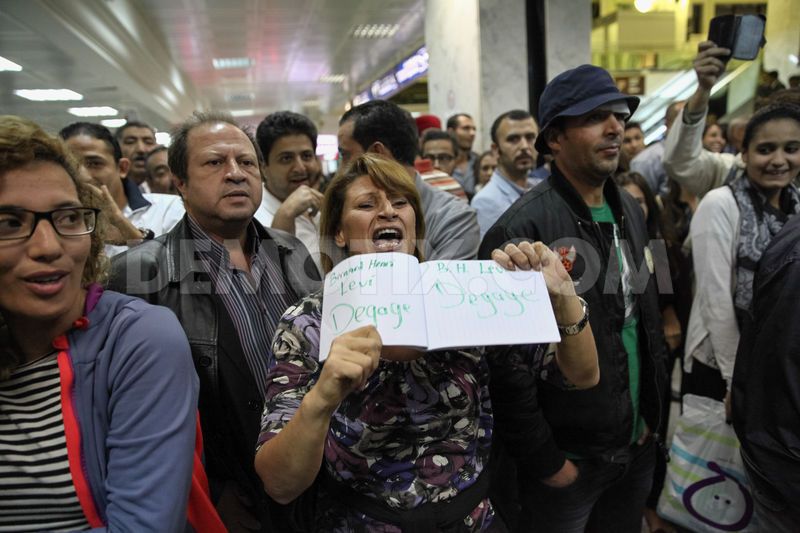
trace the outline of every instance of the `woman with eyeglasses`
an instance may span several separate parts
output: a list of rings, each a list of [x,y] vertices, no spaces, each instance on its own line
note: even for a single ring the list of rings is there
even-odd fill
[[[0,531],[68,531],[88,529],[138,531],[184,531],[194,465],[198,379],[193,368],[189,346],[178,321],[170,311],[118,293],[104,291],[98,283],[104,270],[98,210],[88,205],[89,193],[78,179],[75,164],[63,144],[30,121],[9,115],[0,118],[0,377]],[[214,528],[214,510],[198,496],[193,513]]]

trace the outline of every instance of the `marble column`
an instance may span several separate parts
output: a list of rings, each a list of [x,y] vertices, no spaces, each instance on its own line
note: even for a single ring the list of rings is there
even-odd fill
[[[478,153],[490,147],[490,127],[497,115],[513,108],[528,109],[528,69],[525,0],[426,0],[425,38],[429,57],[428,85],[430,112],[440,117],[443,123],[453,114],[463,112],[470,114],[474,119],[478,130],[473,148]]]
[[[498,115],[513,109],[529,110],[529,92],[527,22],[525,0],[479,0],[481,60],[481,78],[482,117],[476,124],[484,133],[484,145],[487,149],[491,144],[490,132],[491,126]]]
[[[549,81],[563,71],[591,62],[591,0],[544,0],[545,4],[546,52],[547,75]]]
[[[443,123],[454,113],[464,112],[473,116],[478,130],[473,150],[479,152],[490,147],[490,127],[499,114],[514,109],[529,109],[531,87],[529,76],[532,61],[528,54],[528,31],[529,13],[525,10],[531,2],[524,0],[426,0],[425,38],[429,59],[428,87],[430,112],[440,117]],[[564,70],[590,61],[591,6],[589,0],[544,0],[544,6],[547,80]]]
[[[430,113],[441,118],[443,129],[447,118],[456,113],[467,113],[475,118],[478,131],[474,145],[476,151],[482,148],[481,136],[482,130],[478,123],[481,112],[481,86],[480,82],[481,56],[478,0],[426,0],[425,41],[429,56],[428,87]]]

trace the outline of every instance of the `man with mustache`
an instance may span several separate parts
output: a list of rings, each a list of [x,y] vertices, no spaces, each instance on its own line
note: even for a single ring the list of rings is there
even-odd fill
[[[255,445],[260,425],[267,371],[272,355],[272,337],[280,317],[293,302],[319,287],[319,274],[302,243],[285,232],[264,227],[252,217],[261,202],[262,189],[261,168],[264,160],[253,138],[225,114],[196,113],[174,131],[168,161],[185,204],[186,216],[167,234],[114,258],[109,288],[170,308],[177,316],[189,340],[201,387],[199,409],[204,438],[204,451],[212,498],[224,523],[232,531],[281,531],[270,514],[270,503],[254,470]]]
[[[304,116],[290,111],[279,111],[266,116],[259,125],[256,132],[256,140],[265,158],[264,173],[265,183],[261,204],[254,217],[263,225],[282,230],[294,235],[304,244],[315,260],[317,266],[321,267],[319,248],[319,209],[324,195],[312,187],[322,170],[316,155],[317,129],[311,120]]]
[[[146,164],[147,154],[157,146],[154,129],[146,123],[135,121],[128,121],[115,131],[115,136],[122,151],[123,156],[131,161],[128,177],[134,181],[144,193],[152,192],[147,182],[148,172]]]
[[[536,531],[549,532],[606,531],[639,533],[645,500],[650,491],[657,448],[661,448],[660,417],[666,353],[661,324],[653,259],[642,212],[633,198],[616,186],[612,177],[618,165],[625,123],[638,105],[638,98],[621,94],[610,75],[599,67],[584,65],[558,75],[546,86],[539,102],[539,114],[543,127],[534,144],[538,152],[553,154],[552,176],[517,200],[486,233],[478,257],[488,260],[492,250],[522,239],[544,241],[557,250],[580,295],[587,301],[591,326],[594,331],[600,369],[600,383],[591,389],[575,390],[556,370],[531,368],[531,373],[512,372],[507,365],[493,364],[491,389],[496,435],[516,461],[518,470],[521,531],[535,523]]]
[[[476,210],[482,237],[502,214],[521,196],[534,185],[535,181],[528,176],[536,164],[537,152],[534,145],[538,132],[538,126],[530,113],[523,110],[513,110],[502,114],[495,120],[491,128],[492,151],[496,154],[498,165],[488,183],[473,199],[471,205]]]

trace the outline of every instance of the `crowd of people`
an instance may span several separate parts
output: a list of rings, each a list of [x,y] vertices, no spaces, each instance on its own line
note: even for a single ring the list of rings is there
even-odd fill
[[[800,89],[760,89],[754,114],[722,122],[708,116],[711,89],[723,74],[728,50],[705,41],[694,62],[699,87],[688,100],[667,106],[665,138],[649,145],[635,115],[640,99],[620,92],[608,71],[586,64],[559,74],[543,90],[536,113],[511,109],[493,120],[490,150],[477,154],[475,120],[467,113],[416,118],[390,101],[375,100],[348,109],[338,124],[340,170],[326,177],[316,154],[317,126],[307,117],[287,110],[270,113],[252,133],[226,114],[198,111],[174,129],[169,147],[158,146],[151,126],[132,120],[114,132],[93,122],[73,122],[52,136],[24,117],[0,117],[0,531],[140,531],[627,532],[675,530],[656,511],[668,460],[667,424],[674,395],[692,393],[724,402],[741,443],[742,456],[763,531],[800,530],[800,338],[790,323],[800,310],[793,288],[799,286],[800,216]],[[427,351],[385,345],[372,325],[339,335],[321,362],[322,280],[339,262],[356,254],[390,252],[410,254],[419,259],[490,259],[506,270],[541,270],[561,337],[560,343]],[[682,370],[681,391],[673,391],[670,379],[677,360]]]

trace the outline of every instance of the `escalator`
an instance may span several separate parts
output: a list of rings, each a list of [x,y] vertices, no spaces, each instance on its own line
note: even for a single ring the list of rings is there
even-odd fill
[[[646,145],[662,138],[666,130],[664,118],[667,106],[673,102],[687,99],[697,88],[696,76],[692,69],[679,71],[656,91],[643,98],[633,118],[642,125]],[[722,112],[718,113],[720,122],[749,110],[754,96],[760,70],[760,60],[749,62],[738,62],[730,66],[723,77],[713,88],[711,94],[712,100],[724,98],[718,107]]]

